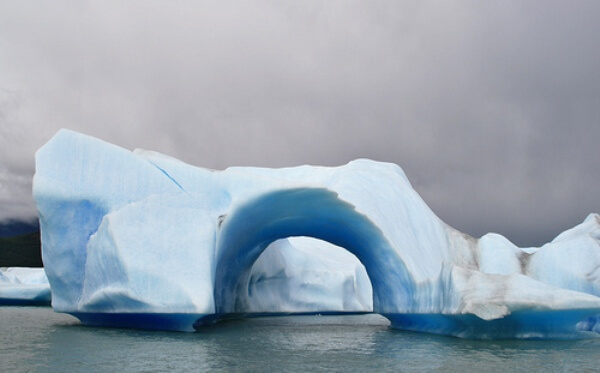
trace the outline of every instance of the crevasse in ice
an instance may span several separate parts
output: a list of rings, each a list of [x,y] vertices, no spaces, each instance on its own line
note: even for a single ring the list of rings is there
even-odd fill
[[[339,167],[304,166],[279,169],[236,167],[220,171],[198,168],[154,152],[137,150],[132,152],[82,134],[62,130],[37,152],[34,194],[41,222],[44,266],[52,289],[52,304],[56,311],[72,313],[87,324],[182,330],[189,330],[222,315],[262,312],[318,312],[323,308],[340,311],[371,310],[388,318],[393,327],[473,338],[567,338],[600,335],[600,216],[592,213],[583,223],[540,248],[520,249],[500,235],[488,234],[477,240],[450,228],[429,209],[397,165],[360,159]],[[304,244],[293,237],[309,237],[323,241],[312,248],[324,256],[298,251]],[[319,271],[320,262],[326,270],[346,261],[349,269]],[[325,288],[341,297],[329,302]],[[342,257],[339,246],[358,259]],[[359,272],[362,264],[368,279]]]

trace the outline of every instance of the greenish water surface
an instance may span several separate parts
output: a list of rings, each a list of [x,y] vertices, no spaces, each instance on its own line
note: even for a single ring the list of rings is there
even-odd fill
[[[600,351],[600,339],[556,341],[477,341],[393,330],[386,319],[376,315],[332,316],[284,316],[231,321],[204,329],[196,333],[162,332],[80,326],[78,320],[68,315],[54,313],[50,307],[0,307],[0,359],[2,372],[114,372],[215,371],[238,372],[322,371],[467,372],[545,371],[586,372],[599,371]]]

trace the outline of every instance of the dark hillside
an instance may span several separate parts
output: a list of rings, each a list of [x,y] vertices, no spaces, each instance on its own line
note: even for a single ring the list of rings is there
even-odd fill
[[[40,235],[39,231],[29,234],[11,237],[0,237],[0,267],[42,267]]]

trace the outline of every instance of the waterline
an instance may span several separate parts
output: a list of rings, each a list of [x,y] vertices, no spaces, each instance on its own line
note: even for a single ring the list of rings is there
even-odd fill
[[[65,314],[56,314],[48,307],[0,307],[0,359],[3,371],[101,371],[157,371],[317,371],[321,370],[344,371],[439,371],[450,372],[481,371],[592,371],[596,369],[600,339],[568,341],[474,341],[391,329],[387,320],[377,315],[327,316],[282,316],[223,322],[196,333],[150,331],[82,326],[77,319]]]

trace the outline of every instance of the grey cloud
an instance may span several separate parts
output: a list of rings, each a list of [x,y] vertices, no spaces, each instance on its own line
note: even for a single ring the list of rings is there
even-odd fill
[[[583,220],[588,212],[600,211],[597,168],[600,109],[599,41],[600,5],[593,1],[480,2],[476,1],[366,2],[150,2],[64,2],[57,3],[1,3],[0,18],[0,86],[11,98],[1,109],[3,175],[30,175],[33,171],[33,154],[60,126],[75,129],[131,149],[138,147],[160,151],[201,166],[220,169],[232,165],[288,166],[305,163],[336,165],[361,156],[400,164],[428,204],[449,224],[474,235],[496,230],[523,245],[539,244]],[[23,212],[36,213],[23,195]]]

